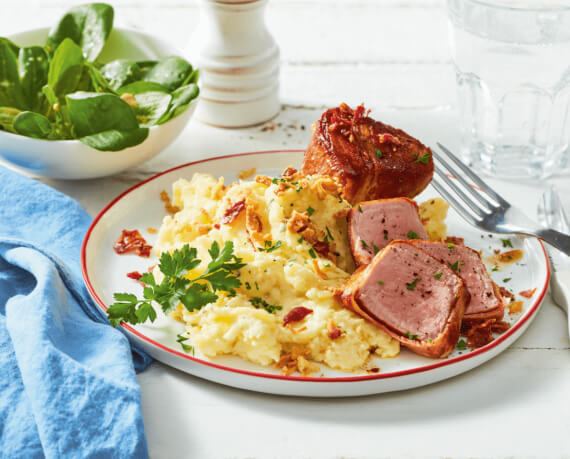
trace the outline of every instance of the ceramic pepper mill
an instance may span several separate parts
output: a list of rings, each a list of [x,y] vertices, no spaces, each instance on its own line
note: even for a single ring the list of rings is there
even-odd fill
[[[250,126],[264,122],[276,116],[280,109],[279,98],[279,49],[265,25],[264,14],[267,0],[197,0],[200,7],[200,22],[187,47],[187,54],[193,64],[200,68],[201,92],[200,101],[195,115],[197,119],[211,125],[230,128]]]

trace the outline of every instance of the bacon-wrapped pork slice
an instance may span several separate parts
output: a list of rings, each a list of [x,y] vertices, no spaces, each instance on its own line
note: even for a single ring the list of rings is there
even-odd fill
[[[351,277],[344,286],[335,292],[335,297],[346,307],[354,311],[382,329],[391,336],[416,353],[429,357],[442,358],[450,354],[458,341],[463,314],[468,295],[460,277],[450,268],[408,242],[402,241],[393,241],[374,258],[371,264],[359,268]]]
[[[493,319],[502,319],[504,314],[504,303],[498,287],[492,280],[485,267],[478,252],[466,246],[447,242],[439,242],[424,240],[415,240],[409,242],[426,252],[439,261],[452,268],[463,281],[470,295],[470,300],[466,307],[463,319],[466,322]]]
[[[357,267],[371,262],[375,254],[389,244],[392,240],[427,239],[428,235],[418,214],[418,206],[415,201],[407,198],[391,198],[360,203],[351,209],[348,215],[348,232],[350,248],[353,258]]]
[[[431,181],[434,169],[432,155],[430,149],[403,131],[392,127],[367,116],[362,105],[353,110],[344,103],[338,107],[327,110],[313,126],[312,138],[306,151],[302,170],[304,174],[321,174],[336,177],[343,186],[345,199],[354,204],[363,201],[395,197],[413,197],[420,193]]]

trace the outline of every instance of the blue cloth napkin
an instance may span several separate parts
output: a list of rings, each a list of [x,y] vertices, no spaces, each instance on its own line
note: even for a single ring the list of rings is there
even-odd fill
[[[108,325],[105,315],[91,300],[82,280],[80,265],[80,250],[83,237],[91,221],[87,213],[72,199],[42,184],[0,167],[0,458],[71,458],[80,457],[123,458],[148,456],[142,416],[140,389],[134,373],[147,367],[151,360],[144,352],[130,346],[125,335]]]

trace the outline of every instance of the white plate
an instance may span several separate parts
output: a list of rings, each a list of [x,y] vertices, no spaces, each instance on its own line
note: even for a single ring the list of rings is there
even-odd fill
[[[322,377],[282,376],[278,370],[253,364],[236,357],[221,357],[213,359],[185,354],[176,340],[176,335],[184,330],[183,325],[162,315],[153,324],[123,325],[132,338],[153,357],[166,364],[196,376],[227,385],[245,389],[276,394],[320,397],[364,395],[412,388],[443,380],[474,368],[502,352],[522,334],[534,318],[547,290],[550,274],[546,255],[542,245],[537,239],[510,237],[513,246],[524,250],[524,258],[507,269],[491,273],[498,284],[503,285],[503,278],[513,278],[506,285],[515,292],[537,287],[534,297],[525,301],[522,313],[513,316],[505,315],[512,324],[511,328],[486,346],[473,351],[455,351],[447,359],[435,360],[419,356],[402,347],[400,357],[393,359],[377,359],[376,365],[382,370],[375,374],[351,374],[322,367]],[[227,184],[234,181],[239,171],[255,167],[260,174],[277,175],[288,165],[299,167],[302,161],[302,151],[298,150],[247,153],[207,159],[183,165],[161,173],[129,189],[109,203],[94,220],[86,235],[82,250],[82,266],[84,279],[91,294],[99,306],[105,310],[113,301],[113,292],[141,293],[141,286],[126,277],[126,273],[136,270],[143,272],[157,261],[133,256],[118,256],[113,249],[113,243],[124,229],[138,229],[152,246],[156,236],[147,232],[148,227],[158,228],[165,214],[164,206],[159,197],[161,189],[171,191],[172,182],[181,177],[190,178],[196,172],[210,173],[216,176],[224,175]],[[469,226],[451,210],[447,220],[449,234],[464,237],[467,245],[489,254],[494,248],[502,248],[498,236],[492,237]],[[429,188],[416,199],[421,201],[437,195]]]

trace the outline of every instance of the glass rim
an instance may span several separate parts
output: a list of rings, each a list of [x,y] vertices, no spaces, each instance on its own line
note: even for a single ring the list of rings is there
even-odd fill
[[[526,12],[549,12],[566,11],[570,11],[570,4],[548,7],[521,6],[510,6],[506,4],[499,4],[493,3],[488,0],[463,0],[464,2],[478,4],[482,6],[498,9],[504,10]]]

